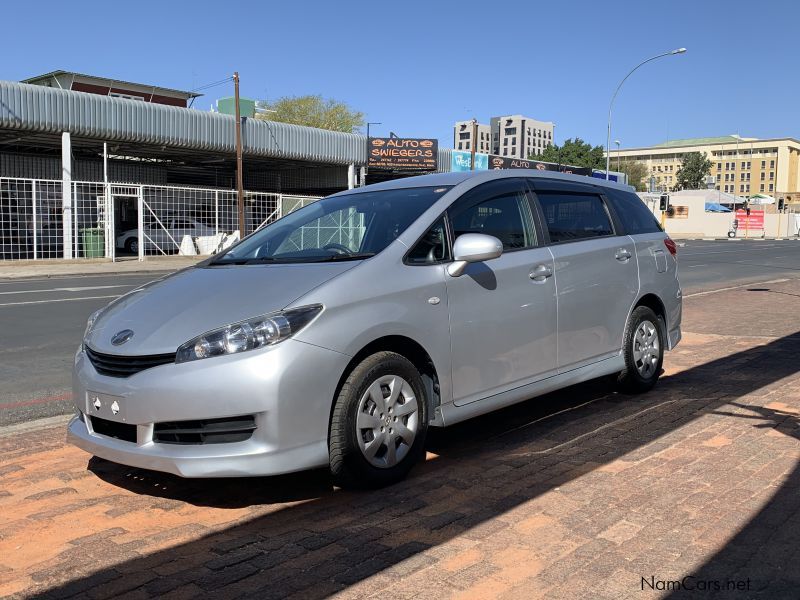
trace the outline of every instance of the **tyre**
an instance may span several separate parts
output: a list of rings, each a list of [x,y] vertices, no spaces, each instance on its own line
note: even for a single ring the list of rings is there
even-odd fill
[[[129,238],[125,243],[125,251],[129,253],[138,254],[139,246],[138,238]]]
[[[625,362],[625,368],[619,375],[617,380],[620,390],[629,393],[643,393],[649,391],[656,383],[660,375],[663,361],[664,345],[665,336],[663,322],[652,309],[645,306],[639,306],[632,312],[625,330],[623,351]]]
[[[330,467],[335,483],[341,487],[357,488],[385,486],[402,480],[423,455],[428,423],[425,389],[418,371],[408,359],[397,353],[384,351],[368,356],[350,372],[335,401],[330,424],[329,447]]]

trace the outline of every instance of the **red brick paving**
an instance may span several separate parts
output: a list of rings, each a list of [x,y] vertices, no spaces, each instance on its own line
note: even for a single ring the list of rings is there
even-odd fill
[[[674,593],[674,582],[693,574],[687,583],[741,581],[750,591],[736,591],[720,597],[796,598],[800,589],[800,474],[797,467],[800,456],[800,281],[769,285],[769,292],[743,288],[685,299],[684,343],[667,356],[665,376],[655,391],[640,397],[617,396],[606,382],[591,382],[432,434],[429,460],[400,485],[380,491],[355,493],[331,489],[324,472],[252,480],[192,481],[98,461],[65,444],[63,426],[0,436],[0,595],[105,598],[285,597],[408,598],[655,598]]]

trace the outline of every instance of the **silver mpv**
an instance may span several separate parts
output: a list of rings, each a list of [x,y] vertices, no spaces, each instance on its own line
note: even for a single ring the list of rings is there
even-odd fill
[[[403,179],[339,193],[309,205],[257,231],[226,252],[126,294],[90,317],[82,344],[73,361],[76,414],[68,426],[71,442],[93,454],[118,463],[193,477],[272,475],[327,465],[340,486],[384,485],[401,479],[423,455],[427,427],[443,427],[584,380],[614,374],[625,392],[649,391],[660,375],[664,351],[681,340],[681,291],[677,278],[676,247],[631,188],[590,178],[521,170],[431,175]]]

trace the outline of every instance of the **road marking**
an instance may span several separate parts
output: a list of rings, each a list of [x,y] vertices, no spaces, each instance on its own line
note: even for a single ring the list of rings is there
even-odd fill
[[[698,264],[696,265],[686,265],[688,269],[689,268],[694,268],[708,266],[708,264]]]
[[[0,307],[12,306],[27,305],[42,304],[60,302],[91,300],[100,299],[117,298],[121,295],[108,295],[106,296],[96,296],[90,297],[68,298],[36,301],[30,301],[0,304]]]
[[[72,392],[68,392],[58,395],[39,398],[25,401],[21,401],[5,404],[0,404],[0,410],[18,408],[47,403],[67,400],[71,400],[73,396]]]
[[[0,295],[24,294],[31,293],[60,292],[76,292],[94,290],[130,287],[137,287],[134,285],[105,285],[103,286],[71,287],[56,288],[37,290],[25,290],[0,292]]]
[[[712,294],[733,290],[749,286],[779,283],[790,281],[787,277],[786,278],[778,279],[766,281],[759,281],[751,282],[735,286],[706,291],[683,295],[683,298],[687,298]]]

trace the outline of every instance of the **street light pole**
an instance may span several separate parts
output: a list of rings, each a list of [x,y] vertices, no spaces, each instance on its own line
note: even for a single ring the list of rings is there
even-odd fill
[[[619,173],[620,169],[620,147],[621,141],[619,140],[615,140],[615,142],[617,149],[617,170]]]
[[[652,61],[663,57],[685,53],[687,48],[679,48],[674,50],[654,56],[643,61],[635,67],[625,76],[617,87],[612,97],[609,105],[607,130],[606,159],[606,180],[609,180],[610,162],[611,125],[611,118],[613,105],[616,97],[620,89],[626,80],[639,68],[645,64]]]
[[[370,129],[370,125],[381,125],[381,122],[366,122],[366,133],[367,141],[366,139],[367,147],[367,152],[366,163],[364,169],[364,180],[361,184],[366,185],[366,178],[368,173],[369,157],[369,149]]]

